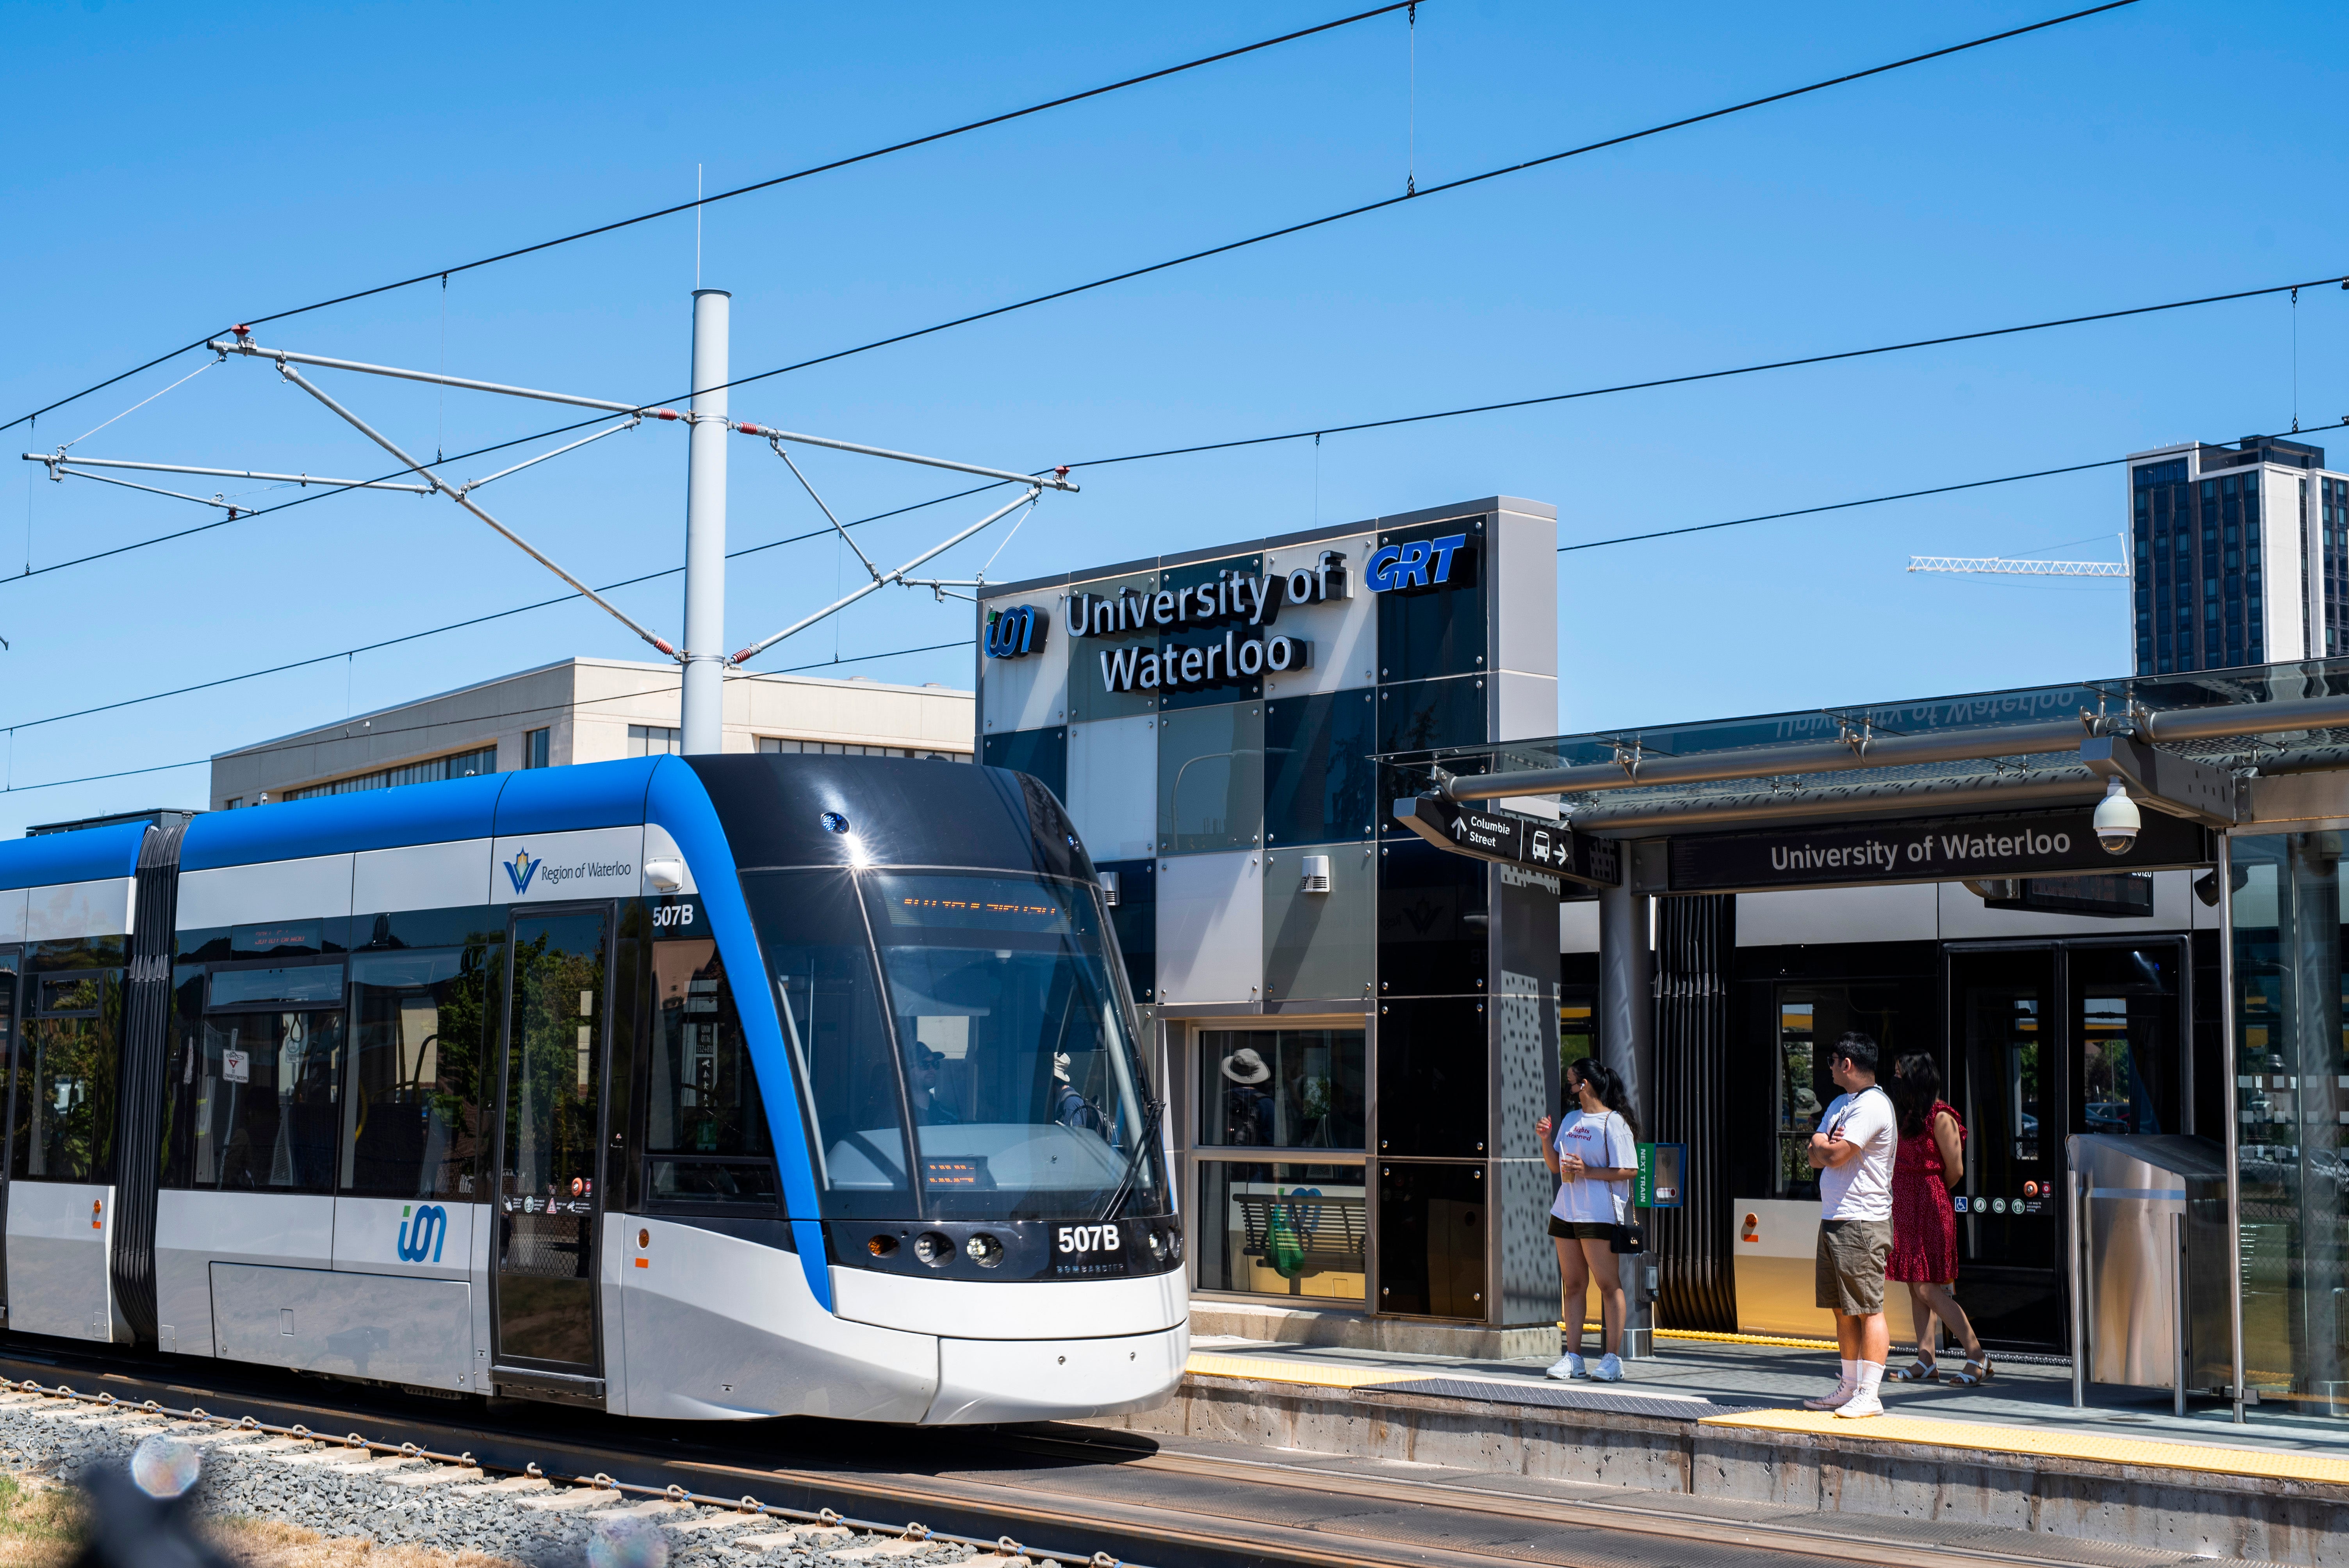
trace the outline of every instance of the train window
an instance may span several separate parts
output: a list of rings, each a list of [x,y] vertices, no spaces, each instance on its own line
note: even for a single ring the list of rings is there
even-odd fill
[[[839,870],[751,873],[743,877],[764,957],[774,978],[783,1037],[802,1086],[825,1215],[834,1218],[901,1218],[913,1212],[904,1128],[904,1091],[881,1011],[874,964],[852,874]]]
[[[408,1198],[471,1196],[481,1130],[477,1094],[486,1012],[490,996],[486,945],[359,954],[351,963],[352,1047],[343,1099],[340,1191],[359,1195]]]
[[[874,925],[907,1068],[916,1134],[930,1211],[1028,1219],[1096,1214],[1119,1192],[1126,1213],[1164,1212],[1164,1179],[1144,1131],[1146,1098],[1124,1017],[1109,977],[1097,895],[1091,887],[1033,876],[874,872],[866,877]]]
[[[332,1191],[344,1034],[343,1014],[327,1011],[212,1012],[194,1025],[181,1023],[173,1068],[184,1088],[175,1097],[181,1125],[173,1129],[172,1144],[188,1161],[172,1160],[171,1182],[204,1190],[322,1192]]]
[[[345,969],[340,962],[292,967],[270,966],[212,969],[208,979],[208,1003],[212,1011],[241,1011],[273,1004],[293,1006],[340,1006],[344,1000]]]
[[[116,1043],[122,990],[111,973],[42,976],[37,1016],[26,1021],[22,1037],[12,1171],[20,1180],[101,1183],[111,1179],[117,1060]]]
[[[655,1019],[647,1093],[648,1189],[653,1199],[687,1204],[771,1209],[777,1194],[770,1134],[760,1088],[726,973],[714,939],[661,940],[654,943]]]

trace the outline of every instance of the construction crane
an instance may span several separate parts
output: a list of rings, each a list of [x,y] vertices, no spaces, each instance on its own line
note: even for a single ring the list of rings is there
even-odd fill
[[[2100,578],[2124,578],[2130,574],[2126,562],[2044,561],[2008,558],[1967,558],[1911,555],[1907,568],[1909,572],[1962,573],[2043,575]]]

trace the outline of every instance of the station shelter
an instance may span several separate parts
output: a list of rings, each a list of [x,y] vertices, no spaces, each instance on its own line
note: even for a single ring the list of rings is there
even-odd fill
[[[2344,995],[2343,831],[2349,830],[2349,660],[2097,682],[1564,737],[1534,736],[1557,712],[1555,515],[1546,505],[1501,497],[986,590],[978,637],[979,755],[1042,778],[1063,798],[1108,887],[1134,997],[1149,1026],[1181,1174],[1198,1331],[1503,1356],[1554,1348],[1557,1299],[1535,1119],[1558,1109],[1560,1061],[1596,1054],[1625,1074],[1649,1140],[1686,1149],[1677,1205],[1649,1210],[1650,1252],[1630,1269],[1639,1326],[1815,1336],[1828,1326],[1809,1296],[1816,1189],[1801,1150],[1833,1088],[1823,1048],[1847,1028],[1933,1058],[1969,1131],[1958,1295],[1993,1348],[2068,1356],[2081,1333],[2072,1135],[2198,1140],[2224,1181],[2195,1188],[2196,1222],[2226,1242],[2197,1264],[2220,1317],[2197,1313],[2190,1392],[2261,1412],[2349,1414],[2349,998]],[[2118,794],[2139,823],[2126,839],[2100,832],[2096,808]]]

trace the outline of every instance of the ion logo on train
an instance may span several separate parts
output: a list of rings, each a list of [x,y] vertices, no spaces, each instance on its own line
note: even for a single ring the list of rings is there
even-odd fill
[[[448,1218],[444,1207],[435,1204],[427,1204],[419,1207],[411,1206],[403,1208],[404,1218],[399,1229],[396,1253],[400,1261],[410,1263],[439,1263],[448,1230]]]

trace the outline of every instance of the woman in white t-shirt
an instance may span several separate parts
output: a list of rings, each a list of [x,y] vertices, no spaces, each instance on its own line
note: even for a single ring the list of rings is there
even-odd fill
[[[1637,1171],[1637,1129],[1628,1111],[1629,1099],[1618,1074],[1594,1059],[1584,1058],[1568,1066],[1566,1084],[1576,1106],[1558,1123],[1545,1115],[1537,1124],[1546,1163],[1560,1183],[1548,1220],[1561,1275],[1563,1355],[1546,1373],[1560,1380],[1586,1376],[1612,1382],[1622,1377],[1619,1351],[1625,1316],[1625,1299],[1614,1243],[1628,1218],[1630,1182]],[[1588,1372],[1580,1353],[1588,1287],[1597,1280],[1601,1302],[1602,1358]]]

